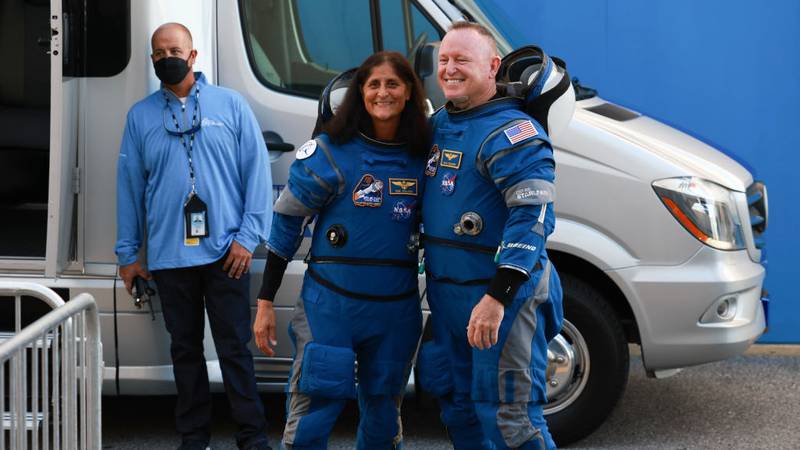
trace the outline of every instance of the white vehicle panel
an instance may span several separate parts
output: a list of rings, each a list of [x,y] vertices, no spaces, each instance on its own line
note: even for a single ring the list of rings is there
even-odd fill
[[[577,108],[574,120],[582,120],[594,128],[604,130],[638,146],[691,174],[717,183],[736,191],[744,191],[752,182],[752,176],[744,167],[721,152],[680,131],[645,116],[626,121],[619,121],[585,110],[585,108],[604,102],[600,97],[582,103],[583,108]],[[653,164],[653,168],[660,165]]]
[[[695,253],[699,243],[687,233],[662,204],[651,187],[652,180],[675,175],[677,170],[665,164],[651,152],[591,124],[585,117],[589,112],[576,114],[568,128],[555,142],[557,200],[555,206],[557,215],[556,234],[548,240],[554,245],[568,245],[572,237],[558,232],[562,220],[569,220],[583,225],[615,242],[639,263],[661,265],[681,264]],[[606,254],[600,253],[590,259],[606,261]],[[612,267],[613,262],[607,261],[603,266]],[[685,174],[681,169],[677,174]]]

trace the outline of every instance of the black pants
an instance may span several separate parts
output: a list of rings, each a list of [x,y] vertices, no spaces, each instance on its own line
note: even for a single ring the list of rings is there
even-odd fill
[[[236,437],[237,445],[242,449],[266,440],[266,422],[262,402],[257,392],[252,355],[247,346],[251,338],[249,288],[249,274],[245,274],[238,280],[231,278],[222,269],[224,258],[216,262],[201,266],[153,271],[161,301],[166,327],[171,336],[171,353],[178,396],[176,408],[176,426],[184,441],[191,440],[208,441],[210,437],[211,401],[206,363],[203,353],[204,321],[204,310],[208,312],[209,322],[221,368],[225,390],[233,417],[240,427]]]

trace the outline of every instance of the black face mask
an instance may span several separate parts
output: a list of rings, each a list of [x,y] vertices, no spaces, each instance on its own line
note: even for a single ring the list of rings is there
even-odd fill
[[[180,83],[186,76],[190,69],[188,63],[188,59],[184,60],[178,57],[167,57],[154,62],[153,64],[156,75],[165,85],[175,85]]]

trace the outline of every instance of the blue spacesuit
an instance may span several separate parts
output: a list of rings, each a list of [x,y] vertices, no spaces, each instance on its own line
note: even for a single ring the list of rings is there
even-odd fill
[[[547,342],[559,333],[563,317],[560,281],[545,251],[546,238],[554,229],[554,160],[550,141],[542,127],[523,112],[521,99],[506,96],[463,111],[440,109],[433,118],[434,138],[426,163],[423,208],[424,242],[428,297],[433,328],[433,340],[424,344],[417,361],[422,386],[438,398],[444,423],[456,449],[549,449],[555,447],[542,414],[542,405],[546,403],[545,372],[547,365]],[[497,272],[502,269],[516,273],[525,279],[514,296],[507,301],[497,344],[485,351],[469,347],[466,332],[472,310],[486,292]]]
[[[268,246],[270,251],[289,261],[299,247],[305,227],[313,216],[317,216],[301,297],[288,331],[295,346],[295,356],[288,386],[287,421],[283,439],[284,447],[292,449],[325,449],[330,431],[347,399],[356,397],[355,365],[358,361],[358,396],[361,413],[357,444],[360,449],[391,449],[400,447],[399,401],[406,384],[412,360],[421,331],[421,313],[418,290],[416,234],[419,223],[417,208],[420,199],[424,159],[410,155],[405,145],[379,142],[362,135],[342,145],[334,145],[325,133],[301,147],[290,170],[289,181],[276,203],[274,220]]]

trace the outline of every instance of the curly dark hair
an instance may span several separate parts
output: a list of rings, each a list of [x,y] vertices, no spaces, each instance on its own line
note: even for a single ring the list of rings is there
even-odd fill
[[[407,60],[399,52],[383,51],[369,56],[357,70],[341,104],[332,119],[322,127],[322,131],[326,132],[336,144],[346,143],[360,132],[374,138],[373,122],[364,105],[362,89],[374,68],[383,64],[389,64],[397,75],[411,90],[410,97],[401,113],[400,122],[395,140],[407,143],[409,152],[418,155],[425,154],[430,143],[431,132],[425,112],[425,95],[421,84]]]

